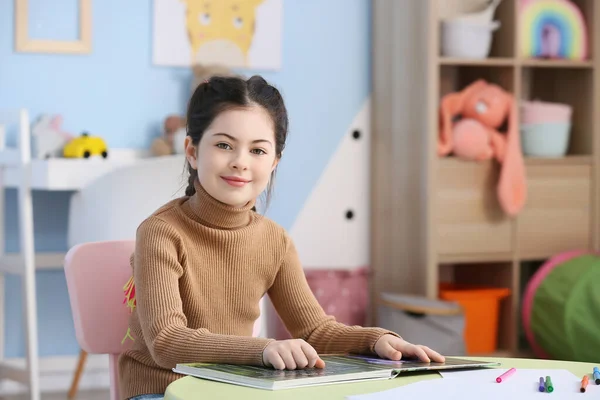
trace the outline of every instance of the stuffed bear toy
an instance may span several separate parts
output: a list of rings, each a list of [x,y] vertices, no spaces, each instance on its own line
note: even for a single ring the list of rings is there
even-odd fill
[[[182,115],[175,115],[173,114],[166,117],[163,124],[162,134],[152,142],[151,149],[151,153],[155,156],[160,156],[184,153],[184,141],[186,134],[186,118]],[[193,75],[191,86],[191,93],[193,93],[198,85],[214,76],[238,76],[229,69],[223,66],[217,65],[203,65],[197,64],[192,67]]]
[[[177,115],[168,115],[164,122],[162,135],[154,140],[151,147],[151,151],[154,156],[160,156],[183,153],[184,149],[175,147],[175,144],[181,142],[175,139],[182,134],[185,136],[185,118]]]

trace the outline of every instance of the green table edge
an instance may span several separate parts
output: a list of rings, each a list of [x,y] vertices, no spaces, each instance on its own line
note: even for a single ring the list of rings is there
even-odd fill
[[[211,381],[188,376],[183,377],[172,383],[167,387],[164,400],[188,400],[204,398],[217,399],[232,399],[255,400],[284,399],[288,400],[303,399],[343,399],[347,396],[371,393],[386,390],[424,380],[437,379],[442,379],[438,372],[411,373],[393,379],[350,383],[344,383],[303,388],[270,391]],[[565,369],[582,378],[586,373],[591,379],[594,367],[599,365],[590,363],[567,361],[518,358],[470,357],[461,357],[459,358],[486,361],[500,362],[502,364],[495,369],[523,368],[530,369]]]

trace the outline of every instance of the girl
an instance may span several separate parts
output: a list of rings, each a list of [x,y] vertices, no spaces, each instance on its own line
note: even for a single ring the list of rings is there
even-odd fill
[[[169,202],[153,213],[138,228],[132,264],[136,293],[136,305],[130,320],[130,331],[134,341],[132,349],[123,353],[119,361],[121,392],[125,399],[161,398],[169,384],[180,377],[171,370],[177,363],[205,362],[255,365],[281,369],[325,367],[318,353],[362,353],[397,360],[403,356],[413,356],[425,361],[444,362],[444,357],[429,348],[409,343],[395,333],[382,329],[343,325],[324,313],[308,285],[294,244],[283,228],[255,211],[256,199],[266,190],[268,203],[275,171],[284,149],[288,128],[287,111],[279,91],[259,76],[245,80],[235,77],[215,77],[198,86],[191,98],[187,114],[187,133],[185,149],[190,175],[186,196]],[[259,300],[267,293],[293,339],[280,341],[252,336],[254,322],[259,316]]]

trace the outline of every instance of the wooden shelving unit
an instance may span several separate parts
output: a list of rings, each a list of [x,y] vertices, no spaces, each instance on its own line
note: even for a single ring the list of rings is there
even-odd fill
[[[446,280],[511,288],[512,295],[502,303],[499,327],[499,353],[516,355],[529,354],[521,334],[521,296],[527,279],[544,260],[557,253],[578,248],[599,250],[600,188],[598,181],[600,161],[600,80],[599,71],[600,5],[594,0],[573,0],[584,12],[590,41],[591,61],[523,59],[519,57],[518,0],[502,0],[494,16],[501,21],[501,28],[495,32],[490,57],[482,60],[447,58],[440,56],[440,2],[445,0],[409,0],[404,10],[374,0],[374,39],[373,95],[374,99],[373,146],[375,160],[373,166],[373,265],[375,273],[372,295],[374,308],[382,291],[422,294],[437,299],[439,283]],[[552,101],[570,104],[573,108],[571,139],[567,157],[557,159],[525,158],[528,200],[524,209],[514,218],[507,217],[498,204],[496,191],[499,169],[497,162],[470,162],[451,157],[437,157],[439,100],[444,94],[459,90],[480,77],[495,83],[514,94],[515,99]],[[405,79],[392,69],[403,66],[397,59],[409,54],[405,44],[395,45],[385,36],[397,34],[391,24],[403,12],[411,12],[414,20],[404,33],[416,40],[424,34],[422,56],[413,55],[405,84],[423,85],[422,110],[406,103],[415,97],[413,91],[408,98],[397,89]],[[399,114],[412,119],[408,122],[398,122]],[[411,149],[410,154],[400,148],[402,142]],[[400,104],[405,106],[403,113],[397,109]],[[408,223],[409,228],[398,227]]]

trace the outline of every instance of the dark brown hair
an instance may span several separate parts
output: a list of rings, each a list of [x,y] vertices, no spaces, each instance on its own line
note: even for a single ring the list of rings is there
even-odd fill
[[[240,77],[227,77],[215,76],[199,85],[195,90],[190,100],[187,113],[187,135],[191,137],[192,143],[197,146],[206,130],[219,113],[232,108],[249,107],[255,105],[263,107],[269,114],[273,122],[275,137],[275,149],[277,158],[281,158],[285,146],[288,130],[288,114],[282,96],[276,88],[265,81],[262,77],[256,75],[246,80]],[[185,194],[191,197],[195,192],[194,182],[197,178],[197,172],[188,162],[189,179]],[[275,176],[276,168],[272,173],[267,189],[267,204],[269,203],[272,193],[272,186]]]

